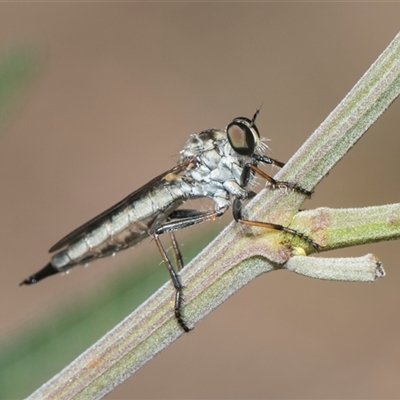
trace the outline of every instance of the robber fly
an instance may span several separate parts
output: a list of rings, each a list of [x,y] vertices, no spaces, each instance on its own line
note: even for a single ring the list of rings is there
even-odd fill
[[[301,238],[318,250],[318,244],[302,233],[284,226],[273,223],[246,220],[242,216],[242,202],[255,194],[250,188],[256,173],[264,178],[274,187],[286,187],[310,196],[310,192],[293,183],[275,180],[257,167],[259,163],[270,164],[283,168],[284,163],[261,154],[263,147],[258,129],[255,123],[259,112],[259,108],[251,119],[243,117],[236,118],[224,129],[209,129],[196,134],[192,134],[180,153],[179,164],[158,176],[115,205],[76,229],[56,243],[49,252],[56,252],[44,268],[22,281],[20,285],[35,283],[54,274],[66,271],[75,266],[89,263],[99,258],[106,257],[133,246],[148,236],[153,238],[161,254],[175,289],[175,298],[174,311],[176,320],[186,333],[190,330],[181,313],[183,288],[178,272],[184,266],[174,232],[196,224],[217,219],[232,207],[234,219],[239,223],[283,231]],[[213,211],[180,208],[185,201],[197,198],[210,198],[216,204]],[[169,232],[177,265],[175,270],[158,236]]]

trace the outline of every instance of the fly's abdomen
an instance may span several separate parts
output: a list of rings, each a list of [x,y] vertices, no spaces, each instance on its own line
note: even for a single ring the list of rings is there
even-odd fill
[[[145,196],[128,205],[122,210],[117,210],[96,227],[75,242],[69,244],[67,248],[54,255],[51,260],[51,264],[57,269],[61,271],[65,271],[79,264],[86,264],[96,259],[105,257],[127,248],[133,246],[145,238],[152,234],[155,225],[158,225],[166,220],[170,212],[174,209],[181,203],[178,198],[181,195],[168,186],[163,188],[158,188],[151,191]]]
[[[119,231],[112,231],[113,223],[107,224],[102,226],[78,241],[70,245],[64,250],[54,255],[51,260],[51,264],[59,270],[64,271],[78,264],[85,264],[99,258],[105,257],[132,246],[139,242],[143,239],[148,236],[148,232],[140,223],[136,222],[131,224],[127,227]]]
[[[56,243],[49,252],[58,251],[44,268],[22,281],[21,285],[25,284],[30,285],[56,273],[66,271],[76,265],[89,263],[99,258],[105,257],[132,246],[154,233],[155,229],[159,227],[168,220],[170,213],[182,204],[186,198],[190,197],[189,193],[188,184],[181,180],[180,173],[190,164],[190,160],[157,177],[112,207],[76,229]]]

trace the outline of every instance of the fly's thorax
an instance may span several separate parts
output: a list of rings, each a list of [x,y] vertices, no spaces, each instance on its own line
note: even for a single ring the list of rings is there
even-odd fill
[[[251,158],[239,155],[233,149],[228,140],[226,130],[214,129],[216,128],[203,131],[197,134],[192,134],[184,146],[183,150],[180,152],[181,156],[180,162],[185,162],[188,158],[196,159],[196,165],[188,168],[188,175],[196,181],[201,182],[217,181],[222,182],[233,179],[240,184],[240,177],[243,167]]]
[[[190,184],[184,189],[188,198],[208,197],[214,201],[218,210],[227,208],[230,204],[230,200],[231,196],[246,198],[248,194],[247,189],[240,187],[240,180],[243,169],[246,162],[250,161],[250,157],[240,155],[234,151],[227,138],[226,130],[210,129],[197,134],[193,134],[186,143],[181,153],[181,163],[190,158],[197,160],[194,164],[189,166],[184,172],[184,180]]]
[[[225,145],[228,140],[225,131],[220,129],[212,128],[195,134],[191,134],[180,153],[181,155],[181,161],[185,161],[189,158],[197,157],[201,157],[204,153],[220,147]]]

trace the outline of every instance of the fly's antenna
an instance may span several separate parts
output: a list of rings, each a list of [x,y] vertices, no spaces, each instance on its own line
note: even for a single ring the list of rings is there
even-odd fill
[[[259,108],[258,108],[253,116],[253,117],[251,121],[251,125],[254,126],[255,124],[255,122],[261,109],[263,105],[263,102],[262,102]]]

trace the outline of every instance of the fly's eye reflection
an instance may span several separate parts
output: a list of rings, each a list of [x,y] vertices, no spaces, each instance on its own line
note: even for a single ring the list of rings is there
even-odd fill
[[[83,265],[133,246],[147,237],[153,237],[168,271],[176,292],[173,310],[177,322],[186,333],[191,329],[185,320],[182,310],[183,286],[178,272],[184,267],[180,250],[174,232],[203,222],[215,220],[232,207],[233,217],[239,223],[283,231],[300,238],[309,246],[318,252],[319,246],[313,240],[300,232],[278,224],[244,219],[241,211],[243,201],[253,197],[252,183],[256,173],[265,179],[276,188],[288,187],[310,197],[311,192],[294,183],[277,181],[259,168],[258,164],[272,164],[282,168],[283,163],[265,155],[256,153],[261,138],[255,123],[259,108],[251,119],[243,117],[234,119],[225,129],[211,128],[191,136],[180,152],[180,159],[177,165],[161,174],[107,210],[71,232],[51,247],[50,252],[55,252],[50,261],[45,267],[22,281],[19,285],[30,285],[57,273],[67,271],[77,265]],[[214,203],[214,210],[199,210],[182,207],[186,201],[203,197],[211,199]],[[176,262],[174,267],[159,237],[165,233],[169,233]],[[234,152],[225,152],[228,140]]]
[[[259,136],[257,128],[246,121],[236,119],[227,126],[227,134],[229,142],[232,148],[240,155],[247,156],[251,156],[254,152],[259,143]]]

